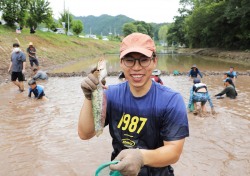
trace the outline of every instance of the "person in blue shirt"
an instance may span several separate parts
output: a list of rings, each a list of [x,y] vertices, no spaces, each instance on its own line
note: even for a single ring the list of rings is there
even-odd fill
[[[188,74],[188,77],[194,78],[198,78],[197,77],[199,74],[201,78],[203,77],[201,73],[195,64],[191,67],[191,69]]]
[[[120,66],[125,76],[127,81],[114,85],[110,85],[104,92],[104,107],[105,125],[109,125],[109,130],[112,140],[113,151],[111,155],[111,160],[119,160],[119,164],[110,165],[111,170],[119,171],[124,176],[174,176],[173,169],[170,165],[177,162],[182,152],[185,140],[189,135],[189,131],[187,113],[183,98],[181,94],[167,87],[157,83],[151,79],[151,75],[157,64],[156,48],[154,42],[150,36],[139,33],[132,33],[123,39],[120,49]],[[82,82],[81,87],[85,96],[84,102],[79,116],[78,127],[78,134],[81,139],[87,140],[95,136],[95,131],[92,107],[92,97],[91,92],[95,90],[99,81],[91,72]]]
[[[28,97],[31,97],[32,92],[33,93],[35,98],[38,99],[46,99],[44,91],[44,89],[41,85],[37,85],[35,80],[34,79],[30,79],[32,80],[28,81],[28,85],[30,86],[29,90]]]
[[[188,106],[188,108],[190,108],[192,103],[194,103],[194,109],[193,114],[196,115],[198,114],[197,103],[198,102],[202,103],[201,104],[201,115],[205,115],[206,111],[206,109],[205,105],[207,101],[209,102],[211,109],[212,114],[215,114],[215,112],[213,104],[209,94],[207,88],[206,84],[202,83],[201,82],[199,78],[195,78],[193,81],[194,84],[190,90],[190,96]]]
[[[229,78],[230,76],[231,80],[232,78],[234,82],[235,81],[237,77],[237,73],[234,71],[234,67],[231,66],[229,71],[227,73]]]

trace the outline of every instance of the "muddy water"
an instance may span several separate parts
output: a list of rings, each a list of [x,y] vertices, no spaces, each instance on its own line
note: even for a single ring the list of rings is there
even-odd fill
[[[250,63],[232,63],[225,60],[219,60],[218,58],[212,57],[208,57],[196,55],[168,54],[158,54],[158,69],[171,73],[175,70],[177,70],[181,72],[188,72],[193,64],[196,64],[200,70],[201,71],[219,71],[224,72],[228,70],[229,70],[230,66],[234,66],[234,67],[236,71],[245,72],[246,70],[250,70]],[[54,72],[75,72],[88,71],[95,67],[97,62],[99,58],[95,58],[91,59],[85,60],[74,62],[76,63],[71,63],[67,65],[62,68],[54,70]],[[109,54],[111,55],[106,55],[105,57],[108,62],[107,63],[107,68],[109,72],[120,71],[119,56],[115,54],[113,55]]]
[[[19,93],[16,87],[10,83],[0,86],[0,176],[18,176],[22,175],[29,176],[39,175],[78,176],[92,176],[98,165],[104,162],[109,161],[112,150],[111,141],[107,128],[105,128],[104,134],[99,137],[86,141],[80,140],[77,134],[77,127],[78,117],[83,100],[83,95],[79,85],[82,79],[81,77],[75,77],[71,78],[50,78],[49,81],[38,83],[45,87],[45,93],[48,97],[50,101],[37,101],[27,98],[27,83],[25,92]],[[231,100],[226,98],[218,100],[213,97],[213,103],[218,114],[214,116],[210,115],[205,118],[194,116],[189,112],[190,136],[186,140],[183,153],[178,163],[174,165],[176,176],[208,176],[212,175],[233,176],[238,175],[245,176],[250,175],[250,107],[249,99],[250,99],[250,76],[241,76],[236,80],[236,85],[239,95],[237,100]],[[190,80],[183,76],[175,77],[171,76],[162,77],[164,84],[180,92],[183,96],[186,103],[188,103],[189,89],[192,84]],[[213,95],[223,89],[222,80],[221,76],[211,76],[203,78],[203,82],[207,83],[210,93]],[[116,77],[109,77],[106,84],[113,84],[118,82]],[[208,104],[206,109],[210,110]]]

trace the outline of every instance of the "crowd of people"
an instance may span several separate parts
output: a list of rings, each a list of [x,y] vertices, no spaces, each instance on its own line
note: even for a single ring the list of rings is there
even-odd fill
[[[207,115],[207,111],[205,105],[208,100],[211,110],[211,112],[214,116],[216,113],[206,84],[201,82],[201,78],[203,77],[202,73],[198,69],[196,64],[194,64],[191,68],[191,69],[188,73],[188,77],[189,77],[193,80],[193,84],[190,89],[190,95],[187,108],[188,108],[191,113],[192,111],[194,115],[198,115],[198,114],[203,117]],[[223,78],[224,86],[225,88],[219,93],[215,95],[214,96],[218,99],[222,99],[225,93],[227,98],[228,97],[232,99],[234,99],[238,96],[234,83],[237,77],[237,73],[235,72],[233,67],[230,67],[229,71],[225,72],[224,75],[224,80]],[[156,69],[152,71],[151,78],[154,81],[162,85],[163,85],[163,82],[160,77],[161,73],[160,69]],[[125,76],[123,72],[122,71],[119,75],[119,79],[122,81],[126,81]],[[198,106],[197,102],[201,104]],[[199,76],[200,78],[197,77]]]
[[[13,44],[13,48],[11,54],[11,59],[10,64],[8,70],[9,73],[11,73],[11,80],[18,88],[20,92],[24,92],[24,81],[26,81],[25,75],[26,73],[26,54],[22,51],[20,47],[20,43],[18,39],[16,39],[17,41],[18,42]],[[28,82],[29,88],[28,97],[31,97],[32,92],[33,93],[35,98],[38,99],[45,99],[44,87],[36,84],[36,80],[47,80],[48,78],[47,73],[39,69],[39,63],[38,59],[36,55],[36,48],[34,47],[32,41],[31,43],[30,41],[29,46],[26,50],[29,57],[30,67],[30,68],[32,72],[30,80]]]
[[[215,112],[213,104],[209,94],[208,91],[207,85],[203,83],[201,83],[201,81],[198,77],[199,74],[202,79],[202,75],[196,65],[193,65],[188,75],[189,77],[193,78],[193,85],[191,89],[190,90],[190,96],[188,105],[188,109],[195,115],[199,114],[198,113],[202,116],[206,116],[207,111],[205,105],[207,101],[209,102],[211,109],[212,114],[215,114]],[[225,93],[227,98],[228,97],[232,99],[236,99],[237,93],[234,82],[232,81],[235,81],[237,77],[237,73],[234,71],[234,67],[230,67],[229,71],[224,73],[224,80],[223,80],[225,88],[219,93],[215,95],[214,96],[218,99],[222,99]],[[201,103],[200,108],[201,106],[200,110],[197,106],[198,101],[199,102]]]

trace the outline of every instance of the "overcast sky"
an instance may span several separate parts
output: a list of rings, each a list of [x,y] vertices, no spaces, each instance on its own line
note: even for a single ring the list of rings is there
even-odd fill
[[[112,16],[121,15],[119,14],[125,15],[136,20],[141,20],[149,23],[150,22],[160,23],[167,22],[173,22],[173,17],[178,15],[179,0],[65,0],[65,8],[70,11],[73,15],[78,16],[86,16],[90,15],[99,16],[103,14],[107,14]],[[61,12],[62,14],[64,7],[64,0],[47,0],[50,2],[50,6],[53,10],[54,16],[57,20]]]

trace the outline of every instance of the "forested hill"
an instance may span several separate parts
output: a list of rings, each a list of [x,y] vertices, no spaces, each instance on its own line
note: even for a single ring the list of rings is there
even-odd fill
[[[75,19],[80,20],[83,22],[84,26],[84,30],[85,34],[90,34],[103,35],[107,35],[111,32],[113,34],[122,34],[122,28],[125,23],[129,23],[135,21],[135,20],[123,15],[114,16],[106,15],[102,15],[97,17],[96,16],[92,16],[82,17],[83,16],[78,17],[74,17]]]

